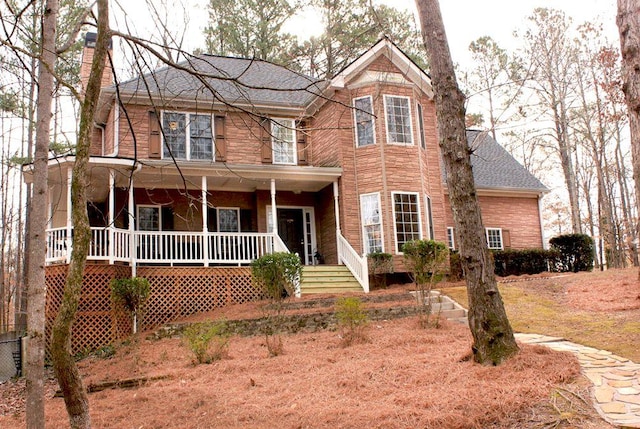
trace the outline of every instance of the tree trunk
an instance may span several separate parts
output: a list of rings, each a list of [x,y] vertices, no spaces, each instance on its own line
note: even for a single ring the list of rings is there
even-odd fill
[[[98,13],[97,38],[91,70],[84,99],[82,103],[75,162],[72,177],[72,215],[74,230],[71,259],[60,309],[53,326],[51,352],[55,374],[63,394],[72,429],[90,428],[91,424],[87,394],[71,352],[71,328],[74,321],[82,290],[83,276],[91,235],[87,212],[86,192],[88,175],[87,168],[94,116],[100,92],[101,83],[110,37],[108,27],[108,0],[98,0]]]
[[[640,203],[640,0],[618,0],[617,24],[619,29],[621,47],[622,63],[623,89],[628,107],[632,154],[633,174],[636,191],[636,205]]]
[[[46,0],[42,25],[41,55],[38,64],[38,86],[36,139],[33,166],[33,193],[30,210],[28,246],[31,251],[27,268],[27,277],[28,297],[27,312],[28,334],[26,387],[27,391],[26,408],[27,428],[32,429],[44,428],[44,367],[45,333],[45,303],[46,295],[44,266],[46,255],[45,237],[47,218],[47,193],[48,153],[54,81],[53,72],[56,58],[55,51],[56,23],[58,12],[58,0]]]
[[[487,245],[470,162],[470,149],[466,139],[464,96],[458,88],[438,2],[437,0],[416,0],[422,27],[422,33],[428,53],[437,114],[440,145],[447,175],[447,182],[463,271],[465,275],[469,301],[469,323],[474,341],[472,349],[474,359],[477,363],[498,365],[519,351],[495,280],[494,267]]]

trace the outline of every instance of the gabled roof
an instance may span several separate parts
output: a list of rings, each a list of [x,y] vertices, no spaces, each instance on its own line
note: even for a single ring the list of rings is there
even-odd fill
[[[548,188],[544,185],[509,153],[486,131],[472,130],[467,130],[467,140],[469,145],[473,150],[471,161],[476,187],[479,190],[511,191],[532,192],[539,194],[548,192]],[[443,178],[446,179],[446,174],[443,170]]]
[[[191,57],[178,63],[178,67],[164,67],[119,84],[120,93],[149,98],[147,91],[155,98],[159,98],[166,102],[182,100],[223,104],[220,100],[227,104],[234,105],[269,106],[304,108],[326,86],[326,82],[292,71],[284,67],[262,60],[217,56],[205,54]],[[189,70],[197,71],[199,76],[192,74]],[[112,86],[111,93],[116,90]]]
[[[364,70],[375,60],[382,55],[386,56],[410,81],[431,97],[433,96],[433,91],[430,77],[398,47],[387,37],[381,39],[372,47],[338,73],[331,81],[330,86],[336,88],[344,88],[351,79],[355,78],[358,74]]]

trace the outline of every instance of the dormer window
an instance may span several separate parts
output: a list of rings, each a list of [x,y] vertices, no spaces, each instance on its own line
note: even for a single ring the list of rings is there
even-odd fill
[[[214,156],[213,151],[213,143],[212,120],[211,115],[205,114],[182,113],[174,112],[163,112],[163,134],[164,138],[163,153],[164,158],[173,158],[181,160],[213,160]]]
[[[290,119],[275,119],[271,119],[272,153],[273,164],[281,164],[294,165],[297,163],[296,152],[295,127],[294,121]]]
[[[374,122],[373,111],[373,105],[371,96],[366,96],[364,97],[357,98],[353,100],[354,110],[354,114],[356,138],[356,146],[361,147],[375,144]]]
[[[384,101],[386,117],[387,141],[390,144],[396,144],[413,145],[411,115],[410,102],[409,97],[384,95]]]

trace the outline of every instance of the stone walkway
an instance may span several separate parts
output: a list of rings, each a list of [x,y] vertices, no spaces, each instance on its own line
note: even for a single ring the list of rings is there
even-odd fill
[[[534,334],[516,334],[516,339],[523,343],[544,345],[554,350],[572,352],[577,356],[583,373],[593,384],[593,402],[597,411],[608,422],[622,428],[640,428],[640,365],[620,356],[615,355],[608,351],[600,350],[552,337]]]

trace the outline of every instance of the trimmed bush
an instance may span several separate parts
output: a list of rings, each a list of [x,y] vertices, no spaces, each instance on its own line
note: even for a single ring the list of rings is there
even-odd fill
[[[251,263],[252,273],[252,277],[254,285],[262,289],[268,298],[277,301],[294,294],[296,286],[300,278],[302,268],[300,259],[297,254],[285,252],[277,252],[271,254],[265,255],[255,260]]]
[[[461,281],[464,277],[461,262],[460,256],[458,251],[450,251],[449,260],[449,281]]]
[[[302,268],[301,261],[297,254],[284,252],[279,252],[265,255],[251,262],[253,285],[260,288],[272,304],[264,307],[266,322],[263,328],[267,349],[271,357],[281,355],[284,351],[281,334],[284,322],[285,302],[286,298],[293,295],[300,280]]]
[[[554,270],[558,254],[557,250],[531,249],[518,250],[509,249],[500,251],[492,251],[495,265],[495,275],[504,277],[512,275],[535,274],[547,271]]]
[[[563,272],[592,271],[594,262],[594,244],[593,240],[590,236],[583,234],[567,234],[554,237],[550,241],[552,248],[558,251],[557,270]]]
[[[373,286],[377,288],[387,288],[387,273],[394,273],[393,264],[393,254],[382,252],[372,252],[367,255],[368,261],[369,274],[372,276]]]

